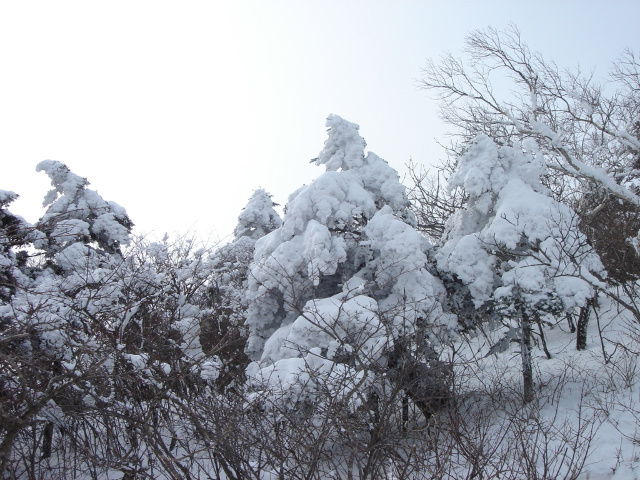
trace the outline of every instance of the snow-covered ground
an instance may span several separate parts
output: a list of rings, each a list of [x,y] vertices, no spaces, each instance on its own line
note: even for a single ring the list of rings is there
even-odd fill
[[[557,470],[557,478],[573,478],[566,472],[583,464],[578,479],[585,480],[605,479],[626,480],[640,478],[640,382],[638,356],[640,327],[626,311],[619,312],[611,301],[601,295],[598,316],[591,314],[587,350],[576,351],[574,335],[565,321],[545,331],[548,350],[552,357],[548,358],[541,348],[533,348],[534,358],[536,399],[525,408],[520,401],[521,384],[519,344],[515,343],[508,350],[497,355],[483,356],[500,332],[489,334],[490,339],[479,335],[467,341],[457,350],[456,375],[460,395],[486,396],[499,401],[489,403],[493,408],[501,404],[501,409],[491,412],[486,409],[474,419],[466,419],[478,426],[483,425],[493,431],[493,441],[497,441],[499,431],[506,432],[506,443],[515,442],[513,449],[527,449],[522,445],[516,445],[521,439],[510,437],[518,432],[524,433],[525,442],[536,440],[536,459],[540,475],[545,463]]]

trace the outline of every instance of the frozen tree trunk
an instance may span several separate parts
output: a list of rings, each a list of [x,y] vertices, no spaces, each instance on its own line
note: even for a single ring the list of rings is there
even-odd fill
[[[45,426],[43,432],[42,459],[50,458],[52,451],[52,442],[53,436],[54,426],[53,422],[48,422]]]
[[[576,332],[576,328],[575,324],[573,320],[573,317],[571,313],[566,313],[565,317],[568,323],[571,334]]]
[[[590,317],[590,311],[593,304],[593,300],[589,299],[584,307],[581,308],[578,318],[577,326],[576,349],[580,351],[581,350],[586,350],[587,344],[587,330]]]
[[[531,321],[525,309],[521,307],[522,328],[521,329],[521,356],[522,362],[524,403],[526,404],[533,400],[534,396],[533,370],[532,366],[531,343]]]
[[[405,392],[402,399],[402,429],[403,433],[408,431],[409,419],[409,397],[407,393]]]

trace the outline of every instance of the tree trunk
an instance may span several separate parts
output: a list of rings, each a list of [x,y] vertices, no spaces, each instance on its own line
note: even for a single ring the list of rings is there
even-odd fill
[[[530,319],[524,308],[521,308],[522,325],[521,332],[521,357],[522,361],[524,404],[528,403],[533,400],[534,396],[533,370],[532,366],[531,343],[531,324]]]
[[[403,342],[397,340],[392,351],[388,352],[388,367],[389,379],[393,381],[399,390],[403,390],[406,398],[410,399],[423,414],[427,421],[438,411],[444,407],[451,397],[450,384],[452,372],[451,366],[434,358],[424,361],[416,359]],[[407,407],[406,416],[408,420],[408,401],[406,401]],[[405,410],[403,410],[403,424],[405,421]]]
[[[42,455],[42,459],[50,458],[52,451],[52,443],[54,428],[53,422],[48,422],[45,426],[43,432]]]
[[[576,331],[576,327],[573,321],[573,318],[571,313],[566,313],[565,317],[568,323],[570,330],[571,333],[575,333]]]
[[[589,299],[584,307],[580,309],[577,326],[576,349],[580,351],[581,350],[586,350],[587,344],[587,329],[590,317],[590,312],[593,301],[592,299]]]
[[[409,419],[409,397],[407,393],[405,392],[402,399],[402,429],[403,433],[408,431]]]

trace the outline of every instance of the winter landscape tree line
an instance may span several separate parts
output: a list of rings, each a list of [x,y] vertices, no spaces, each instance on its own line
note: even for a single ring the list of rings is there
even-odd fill
[[[45,197],[46,214],[33,225],[8,210],[17,194],[0,190],[0,479],[35,479],[489,479],[626,478],[636,467],[640,407],[636,377],[640,335],[640,61],[631,49],[623,53],[604,82],[576,70],[563,70],[528,48],[516,29],[474,31],[467,39],[466,59],[448,54],[426,65],[421,86],[440,99],[443,119],[452,129],[445,160],[431,171],[411,164],[410,185],[405,188],[392,166],[367,149],[357,125],[332,114],[327,118],[327,140],[315,162],[325,172],[290,195],[282,218],[268,192],[257,189],[240,215],[231,242],[210,247],[189,236],[152,241],[131,234],[133,223],[121,206],[105,199],[60,161],[43,160],[36,168],[50,177],[52,189]]]

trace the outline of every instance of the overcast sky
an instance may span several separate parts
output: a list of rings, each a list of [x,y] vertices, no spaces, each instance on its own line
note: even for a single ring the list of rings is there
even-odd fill
[[[541,1],[278,0],[180,1],[0,1],[0,189],[13,190],[22,196],[10,209],[33,223],[41,215],[41,202],[49,187],[47,176],[34,170],[39,160],[52,159],[66,163],[74,172],[87,178],[103,197],[125,206],[139,233],[197,231],[199,235],[223,238],[232,232],[237,216],[255,188],[264,187],[283,205],[290,193],[323,172],[308,162],[323,148],[326,116],[331,112],[359,124],[370,149],[401,171],[409,160],[427,165],[442,156],[436,140],[443,140],[444,128],[438,118],[437,105],[415,86],[427,58],[438,58],[444,51],[461,52],[465,35],[475,29],[516,24],[530,47],[562,66],[579,65],[603,75],[625,46],[639,50],[640,1]]]

